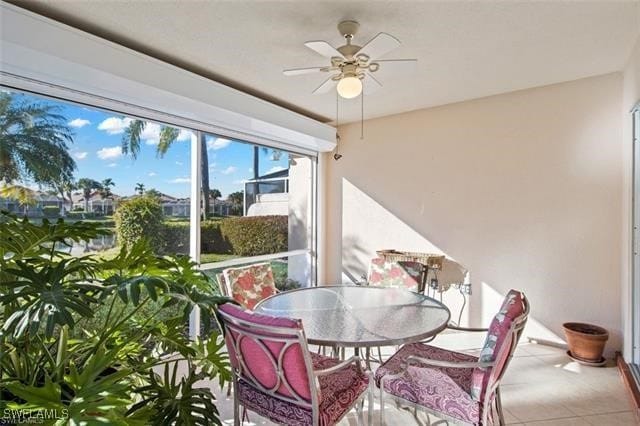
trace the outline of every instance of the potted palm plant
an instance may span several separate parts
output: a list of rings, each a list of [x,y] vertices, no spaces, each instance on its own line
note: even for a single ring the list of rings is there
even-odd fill
[[[219,304],[228,300],[214,294],[209,279],[186,257],[156,257],[144,240],[122,250],[113,259],[105,260],[92,255],[72,257],[64,247],[70,242],[88,240],[107,233],[96,224],[43,221],[37,225],[4,213],[0,217],[0,411],[10,423],[21,423],[35,412],[45,423],[137,425],[156,424],[195,425],[220,424],[215,395],[202,381],[218,381],[221,386],[230,379],[230,368],[220,335],[208,328]],[[196,306],[201,309],[207,340],[190,341],[183,331],[190,311]]]

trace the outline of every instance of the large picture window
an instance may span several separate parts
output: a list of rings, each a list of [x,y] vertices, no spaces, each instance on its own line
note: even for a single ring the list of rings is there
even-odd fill
[[[105,258],[115,255],[119,246],[141,237],[146,238],[158,255],[177,254],[191,255],[212,279],[212,285],[219,286],[217,277],[224,269],[259,263],[271,265],[277,288],[285,289],[315,285],[315,197],[316,161],[315,157],[153,121],[28,93],[2,89],[0,101],[4,123],[0,152],[0,209],[38,221],[62,218],[68,221],[97,221],[112,232],[98,240],[74,242],[68,250],[76,256],[94,252]]]

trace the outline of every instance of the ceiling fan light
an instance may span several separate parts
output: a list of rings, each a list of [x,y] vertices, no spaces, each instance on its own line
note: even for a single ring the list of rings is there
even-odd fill
[[[337,91],[340,96],[346,99],[354,98],[361,94],[362,90],[362,84],[361,80],[357,77],[353,76],[343,77],[338,83],[337,86]]]

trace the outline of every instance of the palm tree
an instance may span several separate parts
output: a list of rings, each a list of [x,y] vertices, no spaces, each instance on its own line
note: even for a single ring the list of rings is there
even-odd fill
[[[133,120],[125,130],[122,139],[122,152],[129,155],[135,160],[140,150],[141,142],[141,136],[148,122],[141,120]],[[205,219],[209,210],[209,195],[210,191],[209,176],[209,165],[205,134],[201,132],[200,141],[202,153],[201,156],[201,184],[203,196],[203,203],[204,211],[203,216]],[[157,146],[156,154],[159,158],[163,157],[171,146],[178,138],[180,130],[174,127],[166,126],[162,126],[160,132],[159,142]]]
[[[89,211],[89,201],[94,190],[99,190],[102,188],[101,183],[89,178],[80,178],[77,183],[77,188],[83,190],[84,206],[84,211],[87,212]]]
[[[142,183],[136,183],[135,190],[135,191],[140,195],[144,194],[145,190],[145,185]]]
[[[52,185],[56,192],[62,198],[64,203],[69,202],[69,210],[71,210],[72,200],[72,190],[77,189],[76,185],[73,180],[69,180],[62,178],[56,182]]]
[[[216,200],[222,196],[220,190],[214,188],[209,191],[209,197],[210,197],[212,201],[213,211],[213,215],[215,215],[215,204]]]
[[[115,184],[112,179],[113,178],[105,178],[101,183],[101,187],[99,191],[102,198],[104,199],[111,198],[113,194],[112,193],[110,188],[114,186],[115,186]]]
[[[73,134],[67,124],[67,119],[59,113],[60,107],[41,103],[37,103],[21,100],[22,96],[1,92],[0,97],[0,181],[10,184],[16,181],[32,181],[36,184],[55,187],[56,182],[72,180],[76,164],[68,151],[68,144],[73,142]]]
[[[239,191],[231,193],[227,196],[227,200],[231,202],[232,204],[232,208],[234,212],[241,215],[243,210],[244,200],[244,191]]]

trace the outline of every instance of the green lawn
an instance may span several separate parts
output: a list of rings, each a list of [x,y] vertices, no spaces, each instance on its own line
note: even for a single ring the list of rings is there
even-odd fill
[[[202,253],[200,256],[200,263],[203,264],[210,263],[219,262],[231,259],[237,258],[240,256],[233,254],[228,254],[206,253]]]

